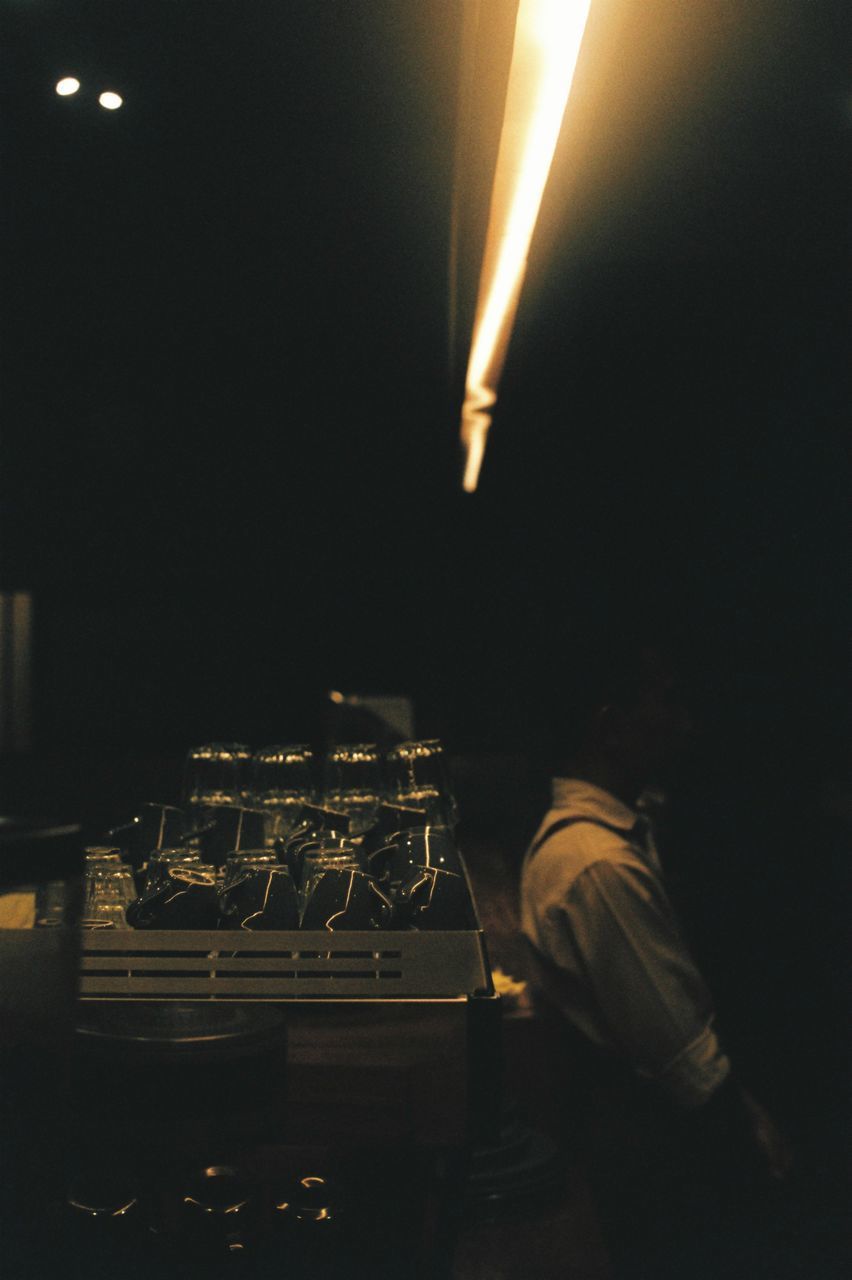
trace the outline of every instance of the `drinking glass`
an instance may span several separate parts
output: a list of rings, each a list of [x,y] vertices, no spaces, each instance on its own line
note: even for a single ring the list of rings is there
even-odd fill
[[[386,851],[389,855],[387,859],[387,872],[390,885],[396,887],[408,883],[418,869],[432,868],[461,875],[462,870],[460,858],[449,828],[425,825],[399,832],[390,840]]]
[[[305,898],[300,919],[300,928],[307,930],[367,930],[386,927],[390,924],[394,908],[390,899],[370,876],[352,866],[347,867],[325,866],[309,879],[310,891]]]
[[[454,826],[458,818],[457,808],[449,783],[442,744],[437,738],[401,743],[387,751],[385,758],[386,781],[390,798],[401,804],[424,808],[431,823]]]
[[[216,928],[218,917],[218,898],[217,871],[213,865],[197,863],[173,863],[163,867],[163,877],[130,905],[129,914],[131,927],[143,929],[194,929],[211,930]]]
[[[350,835],[351,827],[348,815],[317,805],[305,805],[299,816],[297,825],[282,842],[284,849],[288,851],[306,840],[311,840],[319,837],[334,836],[344,837]]]
[[[196,867],[201,865],[200,855],[184,847],[158,850],[151,854],[148,861],[144,889],[146,893],[159,885],[167,876],[168,868],[187,865]]]
[[[123,863],[121,849],[114,846],[89,846],[84,849],[84,865],[86,873],[99,868],[110,867],[114,869],[122,869]]]
[[[329,870],[340,871],[360,870],[360,864],[356,848],[347,840],[325,840],[307,845],[302,851],[299,883],[300,901],[300,908],[302,912],[324,872]]]
[[[253,867],[274,867],[280,865],[275,854],[265,849],[236,851],[229,856],[225,864],[221,888],[225,890],[237,879],[242,875],[245,869]]]
[[[297,892],[289,870],[280,864],[269,864],[267,860],[256,859],[245,861],[219,895],[219,925],[227,929],[260,930],[284,930],[298,927],[300,913]]]
[[[114,868],[107,864],[86,869],[84,888],[83,928],[101,927],[130,928],[125,915],[127,906],[136,899],[136,889],[131,871],[127,868]]]
[[[183,804],[191,812],[224,805],[238,806],[243,804],[249,781],[248,776],[252,753],[250,747],[236,743],[211,743],[192,748],[186,756],[183,790]]]
[[[413,874],[407,884],[391,887],[390,895],[394,905],[396,923],[420,930],[455,930],[470,927],[469,899],[464,877],[460,874],[431,866],[413,867]]]
[[[324,760],[324,784],[323,803],[331,809],[345,813],[350,818],[350,835],[357,836],[363,834],[374,824],[382,797],[380,752],[375,743],[341,745],[329,751]]]
[[[315,799],[315,790],[312,773],[313,753],[309,746],[302,744],[268,746],[257,751],[252,758],[251,771],[251,804],[265,811],[272,818],[268,830],[268,844],[273,845],[276,838],[289,834],[295,828],[302,807]]]

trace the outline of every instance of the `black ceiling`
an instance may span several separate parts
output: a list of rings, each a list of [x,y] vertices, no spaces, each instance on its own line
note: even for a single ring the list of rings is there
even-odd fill
[[[845,168],[851,109],[841,70],[845,6],[813,0],[650,0],[596,4],[528,273],[479,493],[461,496],[456,438],[459,366],[447,360],[447,269],[462,0],[3,0],[3,570],[6,582],[60,595],[197,600],[208,591],[272,604],[279,636],[295,608],[319,620],[327,654],[377,627],[387,648],[420,625],[425,607],[449,657],[448,627],[502,669],[541,610],[623,609],[625,601],[677,599],[712,630],[746,617],[759,646],[776,631],[837,636],[835,596],[845,522]],[[126,106],[108,114],[94,102],[101,87],[120,90]],[[73,72],[84,84],[74,99],[55,96],[55,80]]]

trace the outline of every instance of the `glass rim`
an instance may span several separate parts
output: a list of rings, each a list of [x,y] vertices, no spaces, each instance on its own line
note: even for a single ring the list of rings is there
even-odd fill
[[[302,743],[292,744],[275,744],[259,748],[253,752],[252,758],[255,762],[270,763],[279,763],[302,762],[313,759],[314,752],[310,744]]]
[[[342,744],[327,751],[324,758],[326,763],[370,762],[380,761],[381,753],[377,743],[360,743]]]
[[[216,868],[208,864],[179,866],[173,869],[171,878],[188,884],[192,884],[216,886]]]
[[[186,757],[187,761],[194,760],[227,761],[251,758],[252,754],[252,749],[248,744],[240,743],[213,742],[189,748]]]
[[[406,759],[444,755],[443,745],[440,739],[430,739],[408,740],[397,744],[386,751],[386,759],[390,760],[399,759]]]

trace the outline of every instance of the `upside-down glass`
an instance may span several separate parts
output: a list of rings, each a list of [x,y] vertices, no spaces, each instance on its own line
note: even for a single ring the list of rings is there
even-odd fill
[[[228,857],[224,867],[219,869],[219,888],[220,894],[224,892],[250,868],[273,868],[281,865],[275,854],[264,850],[249,850],[237,852]]]
[[[186,756],[183,790],[183,804],[191,812],[195,813],[206,808],[227,805],[238,806],[244,803],[249,784],[249,770],[252,753],[247,745],[235,743],[211,743],[192,748]]]
[[[137,898],[132,872],[127,868],[116,868],[106,864],[86,868],[84,887],[84,904],[81,924],[83,928],[100,927],[112,927],[124,929],[129,927],[126,917],[126,907]]]
[[[259,930],[284,930],[298,927],[300,912],[296,888],[288,869],[280,864],[270,864],[267,860],[249,859],[236,869],[234,874],[219,894],[219,926],[228,929]]]
[[[201,862],[200,855],[187,848],[180,847],[176,848],[158,850],[151,854],[148,861],[144,889],[146,893],[157,886],[166,877],[168,868],[182,865],[199,866]]]
[[[324,764],[323,803],[329,808],[346,814],[350,820],[350,835],[357,836],[364,833],[374,824],[382,797],[381,760],[378,747],[371,743],[341,745],[326,753]]]
[[[303,850],[300,870],[299,885],[300,911],[304,914],[305,907],[324,872],[330,870],[341,871],[360,870],[360,864],[356,848],[350,842],[342,840],[328,840],[309,845]]]
[[[436,739],[400,743],[385,754],[386,779],[389,797],[399,803],[426,809],[429,822],[452,826],[457,822],[457,808],[448,779],[442,743]]]
[[[267,746],[254,753],[251,766],[251,804],[265,811],[274,820],[269,823],[269,845],[273,844],[275,839],[287,835],[295,826],[302,807],[316,799],[312,769],[313,753],[309,746],[302,744]]]
[[[95,869],[109,867],[120,870],[124,865],[120,848],[113,846],[89,846],[84,849],[84,866],[86,874]]]
[[[196,863],[176,863],[165,867],[164,878],[132,903],[128,911],[128,918],[132,927],[143,929],[196,929],[211,930],[216,928],[218,919],[218,898],[217,869],[210,864]]]
[[[392,902],[371,877],[354,867],[325,867],[312,877],[313,888],[305,900],[300,919],[300,928],[308,930],[366,930],[385,927],[390,924],[393,912]]]

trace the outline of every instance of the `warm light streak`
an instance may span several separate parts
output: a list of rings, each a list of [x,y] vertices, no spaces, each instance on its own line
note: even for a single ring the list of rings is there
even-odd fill
[[[462,488],[469,492],[476,490],[497,389],[523,281],[529,248],[558,137],[592,0],[519,0],[503,125],[492,192],[488,229],[462,412],[461,437],[467,456]]]
[[[79,91],[81,86],[79,80],[74,77],[66,77],[59,80],[55,87],[56,94],[60,96],[71,96]]]
[[[100,94],[98,100],[101,106],[110,111],[119,109],[123,104],[123,98],[118,94],[112,91],[105,91]]]

